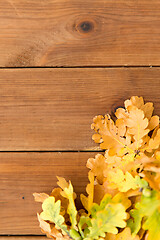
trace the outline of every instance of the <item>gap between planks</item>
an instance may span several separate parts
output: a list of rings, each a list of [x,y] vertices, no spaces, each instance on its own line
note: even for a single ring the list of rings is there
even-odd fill
[[[72,68],[71,69],[77,68],[75,69],[84,68],[84,69],[91,68],[96,68],[94,69],[101,68],[107,68],[105,69],[110,68],[159,68],[160,66],[160,65],[117,65],[109,66],[111,65],[103,66],[104,65],[100,66],[71,66],[67,65],[69,66],[34,66],[18,67],[0,67],[0,71],[2,69],[36,69],[34,68],[39,69],[57,69],[57,68],[61,69],[70,68],[68,69]]]
[[[28,235],[15,235],[9,236],[5,235],[7,236],[1,235],[0,236],[0,240],[36,240],[34,239],[39,240],[41,240],[46,239],[47,240],[47,238],[46,236],[42,236],[38,235],[40,236],[36,235],[32,236]]]

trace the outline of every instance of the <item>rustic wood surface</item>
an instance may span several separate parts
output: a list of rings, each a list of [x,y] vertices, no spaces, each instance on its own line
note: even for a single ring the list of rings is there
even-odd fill
[[[90,128],[94,115],[109,113],[113,112],[117,106],[123,106],[123,101],[133,95],[143,95],[146,101],[154,101],[156,113],[160,115],[160,68],[113,68],[83,69],[12,69],[0,69],[0,150],[4,151],[35,150],[49,150],[95,150],[99,147],[90,139],[94,132]]]
[[[43,0],[39,1],[35,0],[0,0],[0,51],[1,55],[0,60],[0,66],[4,67],[31,66],[96,66],[131,65],[160,65],[160,0],[155,0],[151,1],[145,0],[88,0],[69,1],[63,0]]]
[[[66,177],[67,180],[71,179],[78,195],[85,192],[85,187],[88,181],[86,163],[87,159],[94,156],[100,147],[91,140],[93,132],[90,128],[93,117],[98,114],[113,113],[116,107],[123,106],[123,101],[133,95],[143,96],[145,100],[154,102],[155,108],[155,113],[160,115],[160,1],[156,0],[151,1],[145,0],[72,0],[68,1],[64,0],[0,0],[0,214],[0,240],[42,240],[47,238],[42,236],[36,216],[36,212],[41,210],[41,204],[34,202],[32,192],[50,192],[56,185],[56,175]]]
[[[0,229],[0,234],[12,234],[16,235],[23,234],[41,234],[38,224],[36,213],[41,211],[41,203],[34,202],[33,193],[36,192],[45,192],[49,194],[54,187],[58,187],[56,183],[57,181],[56,176],[64,177],[68,180],[71,179],[74,189],[77,194],[77,203],[80,207],[80,203],[78,199],[80,193],[85,193],[85,188],[88,182],[87,175],[88,170],[86,167],[86,162],[89,157],[94,157],[95,153],[92,152],[88,153],[80,153],[76,152],[72,153],[67,152],[47,153],[37,153],[33,152],[27,153],[1,153],[0,154],[0,210],[1,214]]]

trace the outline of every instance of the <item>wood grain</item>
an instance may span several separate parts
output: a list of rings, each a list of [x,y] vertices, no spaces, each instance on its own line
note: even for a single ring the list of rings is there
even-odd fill
[[[131,65],[160,65],[160,0],[155,0],[151,1],[145,0],[111,0],[87,0],[68,1],[64,0],[43,0],[39,1],[35,0],[0,0],[0,54],[1,52],[0,63],[0,67],[47,66],[96,66]]]
[[[18,235],[33,234],[41,234],[36,215],[37,212],[41,212],[41,203],[35,203],[32,194],[35,192],[42,192],[51,193],[52,189],[57,186],[56,182],[57,182],[56,176],[60,176],[64,177],[68,180],[71,180],[78,197],[80,193],[85,193],[85,187],[88,182],[87,175],[88,170],[85,165],[89,157],[93,157],[96,153],[23,153],[17,152],[19,153],[0,153],[0,211],[1,215],[0,234]],[[77,205],[81,204],[77,199]]]
[[[107,69],[103,68],[97,69],[86,68],[86,69],[79,68],[79,69],[13,69],[0,70],[0,151],[29,151],[72,150],[98,150],[98,145],[91,140],[91,137],[94,132],[90,128],[91,123],[94,116],[100,114],[110,113],[114,111],[116,107],[123,106],[123,101],[133,95],[142,95],[146,101],[153,101],[155,105],[155,110],[156,114],[160,114],[160,68],[115,68]]]

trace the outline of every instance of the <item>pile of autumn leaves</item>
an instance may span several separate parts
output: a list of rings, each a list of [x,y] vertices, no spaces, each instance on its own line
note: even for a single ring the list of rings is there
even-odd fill
[[[97,133],[93,135],[93,140],[97,143],[99,143],[101,148],[106,150],[104,155],[99,153],[93,158],[88,159],[87,166],[90,170],[88,174],[89,182],[86,189],[88,196],[80,195],[81,201],[84,207],[83,209],[77,210],[74,201],[76,197],[71,182],[68,183],[64,178],[58,177],[58,183],[59,187],[54,189],[50,196],[44,193],[38,194],[34,194],[36,201],[42,202],[42,213],[38,217],[42,231],[49,237],[56,239],[73,239],[78,240],[82,239],[89,240],[95,239],[118,240],[156,240],[160,239],[160,139],[159,116],[152,116],[153,112],[153,104],[149,102],[145,104],[142,97],[132,97],[124,102],[125,108],[117,108],[113,121],[110,115],[103,116],[99,115],[94,118],[91,128]]]

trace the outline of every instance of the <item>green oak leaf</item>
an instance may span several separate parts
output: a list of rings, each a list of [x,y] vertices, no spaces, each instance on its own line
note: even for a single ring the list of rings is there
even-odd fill
[[[125,208],[122,204],[118,203],[116,204],[112,203],[108,203],[103,210],[98,211],[96,212],[91,220],[91,225],[89,228],[88,226],[89,232],[86,237],[89,238],[94,239],[98,239],[99,235],[101,237],[105,237],[105,234],[106,232],[115,234],[119,233],[118,232],[117,226],[119,228],[123,228],[126,226],[126,222],[124,221],[127,217],[127,213],[125,212]]]
[[[59,199],[56,203],[55,200],[55,199],[52,195],[52,197],[47,197],[49,198],[45,199],[42,205],[43,212],[40,215],[41,218],[46,221],[50,221],[50,222],[55,224],[55,226],[57,229],[61,229],[64,232],[68,234],[67,226],[64,223],[64,217],[61,215],[60,214],[61,203]]]
[[[130,227],[133,235],[134,236],[138,233],[141,228],[141,223],[142,225],[142,229],[147,230],[148,230],[148,236],[147,240],[151,240],[160,239],[160,197],[159,193],[154,190],[149,190],[148,188],[148,191],[150,191],[150,194],[145,194],[147,195],[142,194],[141,200],[135,205],[135,209],[133,209],[130,211],[130,215],[131,215],[133,219],[129,219],[127,223],[128,227]]]
[[[73,189],[73,187],[70,181],[69,184],[68,188],[64,188],[64,192],[65,192],[67,199],[68,197],[69,202],[67,210],[68,215],[69,213],[71,224],[72,224],[72,228],[75,229],[76,229],[77,221],[76,216],[77,218],[77,211],[75,205],[74,198],[73,193],[74,195]]]

